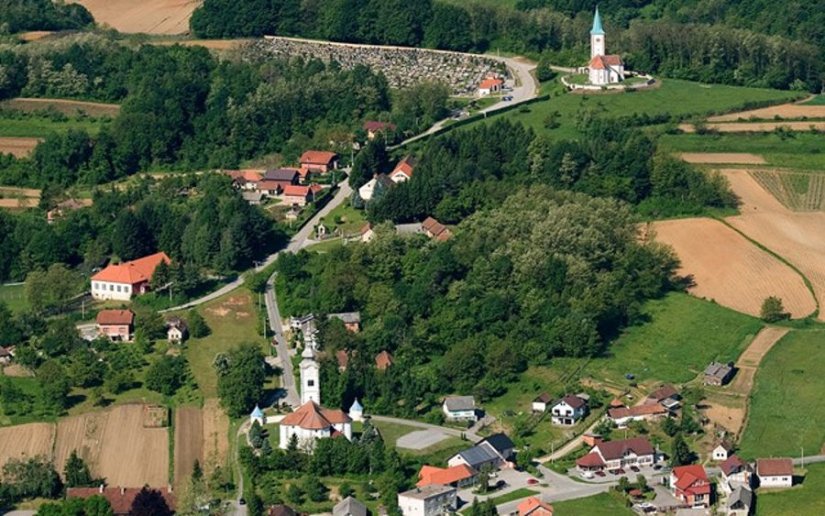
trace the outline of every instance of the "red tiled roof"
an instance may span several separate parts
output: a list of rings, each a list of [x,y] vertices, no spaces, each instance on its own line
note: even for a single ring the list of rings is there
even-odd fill
[[[98,325],[132,325],[134,320],[134,313],[130,310],[116,310],[113,309],[109,310],[102,310],[97,314],[96,321]]]
[[[393,365],[394,361],[392,355],[386,350],[379,353],[375,358],[376,367],[380,370],[385,370]]]
[[[91,278],[94,281],[101,281],[134,285],[138,283],[151,281],[155,269],[162,261],[168,264],[172,262],[164,252],[160,252],[139,259],[115,265],[109,265]]]
[[[336,353],[336,357],[339,367],[343,369],[347,368],[349,360],[349,356],[346,350],[338,350]]]
[[[237,181],[243,180],[247,182],[255,183],[261,180],[263,175],[259,170],[246,169],[242,170],[229,170],[225,172],[234,180]]]
[[[313,184],[309,186],[309,191],[310,191],[315,195],[316,195],[324,189],[321,185],[317,184]]]
[[[576,465],[583,467],[601,467],[606,466],[604,462],[597,452],[591,452],[576,460]]]
[[[719,467],[726,477],[732,474],[737,473],[746,466],[746,463],[740,458],[736,455],[731,455],[728,459],[721,463]]]
[[[310,191],[309,187],[301,185],[285,185],[283,189],[283,195],[288,196],[295,196],[306,197]]]
[[[310,150],[303,153],[300,159],[300,164],[319,165],[327,165],[337,157],[337,153],[326,151],[320,151]]]
[[[624,456],[626,452],[630,451],[638,455],[651,455],[655,453],[654,448],[646,438],[640,437],[614,441],[605,441],[600,443],[595,446],[601,453],[605,460],[615,460]]]
[[[653,401],[658,402],[678,395],[678,391],[670,384],[664,384],[658,389],[654,391],[648,395],[647,399]]]
[[[631,407],[623,407],[611,408],[608,410],[608,414],[611,419],[619,419],[629,417],[637,417],[653,415],[658,415],[667,413],[667,410],[659,404],[650,404],[646,405],[639,405]]]
[[[495,86],[499,86],[503,85],[503,80],[496,78],[488,78],[480,82],[479,89],[491,89]]]
[[[377,131],[388,130],[392,131],[396,129],[396,125],[392,123],[388,122],[376,121],[366,121],[363,125],[363,129],[367,131],[373,132]]]
[[[542,501],[536,496],[528,498],[519,504],[518,504],[517,508],[519,516],[526,516],[532,514],[538,516],[552,516],[554,511],[553,506]]]
[[[793,464],[791,458],[772,458],[770,459],[757,459],[757,472],[758,476],[793,476]]]
[[[297,426],[304,429],[317,430],[328,428],[335,424],[350,422],[351,420],[343,411],[335,409],[324,409],[311,400],[300,407],[295,411],[289,414],[281,421],[281,425],[293,426]]]
[[[565,395],[562,399],[566,404],[575,409],[579,408],[587,404],[585,400],[574,395]]]
[[[533,400],[534,402],[549,403],[553,400],[549,393],[545,392],[543,392]]]
[[[394,175],[399,172],[402,173],[409,178],[411,178],[413,174],[414,166],[413,160],[409,155],[399,162],[393,170],[390,175]]]
[[[474,469],[464,464],[447,468],[442,468],[426,465],[422,466],[419,475],[419,480],[415,486],[422,487],[433,484],[438,484],[447,485],[465,480],[473,477],[476,473]]]
[[[621,57],[617,55],[603,55],[599,56],[595,56],[590,60],[589,64],[589,68],[594,69],[605,69],[605,68],[618,66],[623,64]]]
[[[610,403],[609,406],[612,408],[624,407],[624,403],[620,400],[618,398],[614,398]]]
[[[710,485],[703,465],[689,465],[687,466],[680,466],[673,469],[672,474],[676,478],[675,487],[678,490],[688,494],[710,494]]]
[[[99,495],[104,497],[110,504],[115,515],[125,515],[129,514],[135,498],[142,488],[98,487],[69,487],[66,492],[67,498],[76,498],[85,499]],[[175,510],[175,495],[164,488],[158,490],[165,500],[170,509]]]
[[[271,180],[261,180],[258,184],[258,189],[265,191],[276,191],[280,189],[284,186],[283,182],[279,181]]]

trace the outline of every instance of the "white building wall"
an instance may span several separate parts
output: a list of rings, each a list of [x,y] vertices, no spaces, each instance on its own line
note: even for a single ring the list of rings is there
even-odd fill
[[[92,281],[91,286],[91,294],[94,299],[105,300],[115,300],[130,301],[132,294],[132,286],[127,284],[99,281]]]
[[[760,476],[759,481],[760,487],[792,487],[792,476]]]

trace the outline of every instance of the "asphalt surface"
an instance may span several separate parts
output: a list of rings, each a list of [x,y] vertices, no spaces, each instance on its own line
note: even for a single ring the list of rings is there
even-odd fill
[[[300,397],[296,386],[295,379],[286,339],[283,333],[282,325],[282,321],[274,291],[274,284],[275,274],[267,280],[265,297],[267,312],[269,320],[269,326],[274,334],[273,341],[276,347],[278,358],[282,367],[281,383],[285,394],[283,400],[294,409],[300,405]]]

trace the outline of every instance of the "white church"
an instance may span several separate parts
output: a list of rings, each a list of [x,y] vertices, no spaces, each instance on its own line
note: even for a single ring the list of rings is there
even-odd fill
[[[315,357],[315,351],[314,340],[305,344],[300,365],[300,382],[301,406],[280,421],[280,438],[279,447],[283,449],[287,448],[293,435],[297,436],[299,448],[311,451],[316,440],[324,438],[344,437],[348,440],[352,440],[352,418],[346,413],[339,409],[328,409],[321,406],[320,373],[319,365]],[[362,415],[359,404],[357,418]]]
[[[620,56],[615,54],[609,55],[605,54],[606,49],[605,40],[605,34],[603,28],[598,8],[597,6],[595,13],[593,24],[591,31],[591,58],[588,65],[589,83],[600,86],[618,83],[625,80],[625,73],[624,64]]]

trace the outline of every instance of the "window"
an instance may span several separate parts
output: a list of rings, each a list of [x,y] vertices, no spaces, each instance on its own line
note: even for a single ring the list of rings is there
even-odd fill
[[[315,383],[314,380],[311,379],[307,381],[308,388],[309,387],[313,387]]]
[[[119,285],[118,284],[116,288],[117,292],[121,292],[121,286]]]
[[[109,287],[109,291],[114,291],[114,285],[110,284]]]

